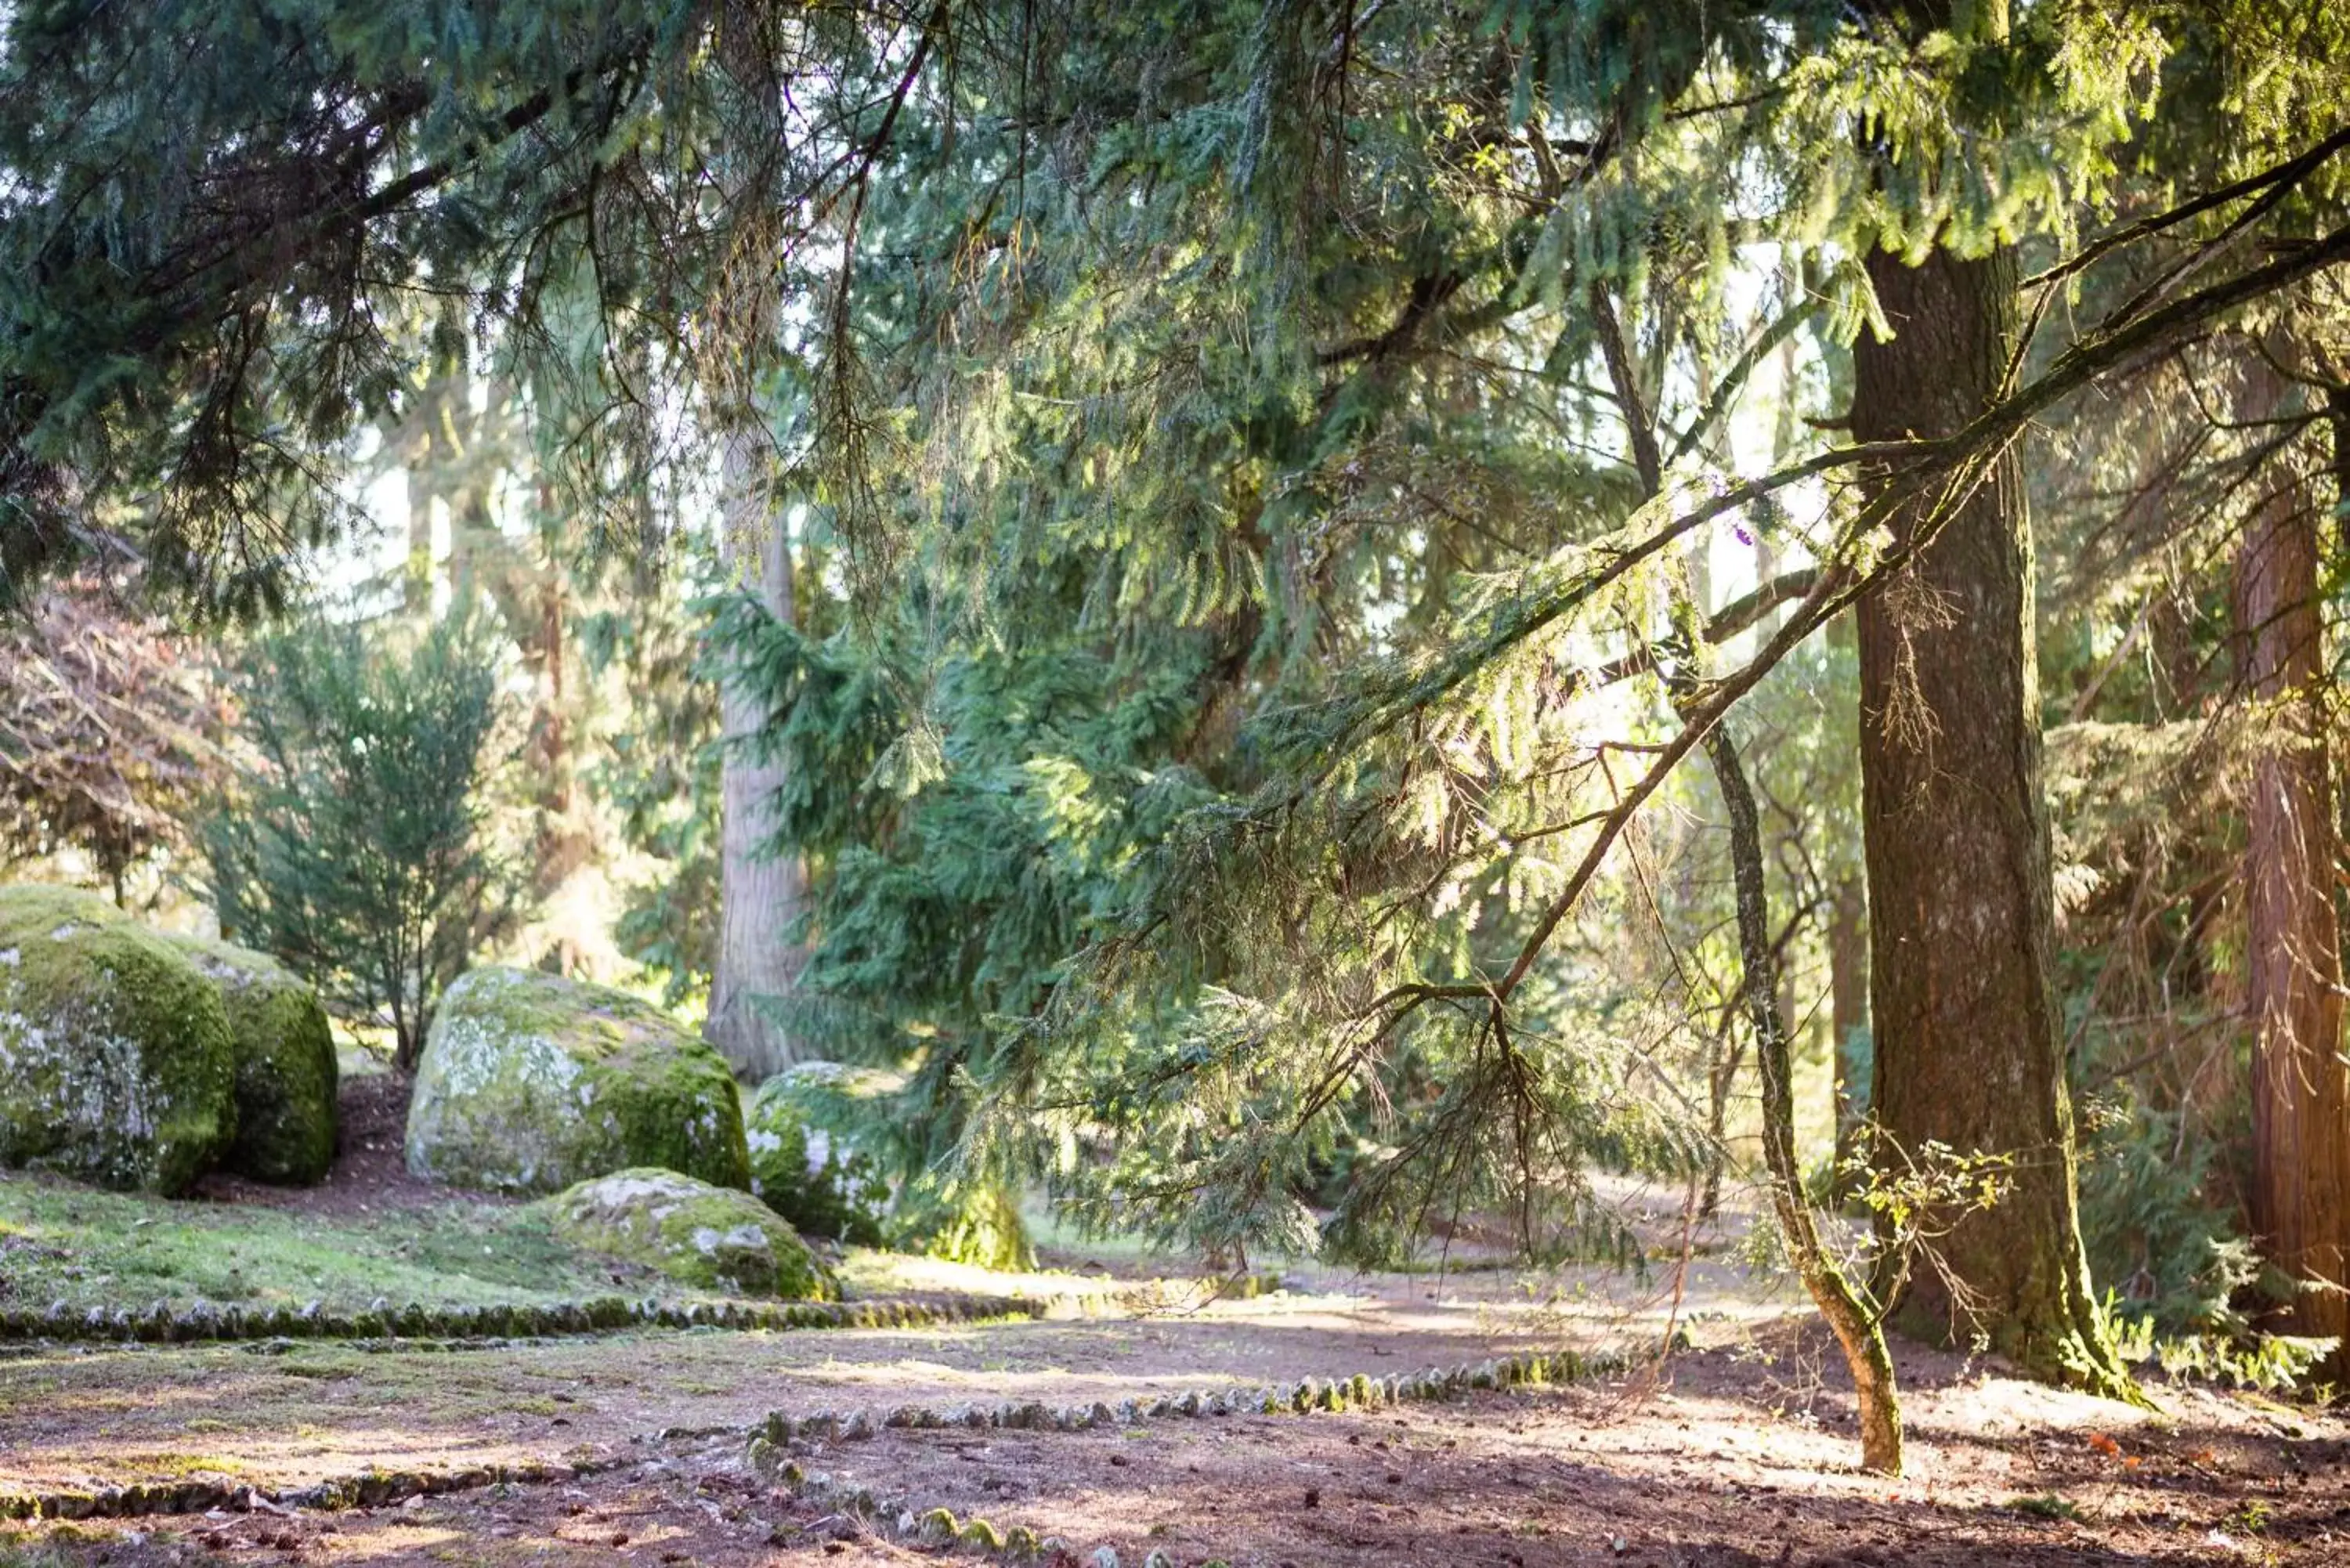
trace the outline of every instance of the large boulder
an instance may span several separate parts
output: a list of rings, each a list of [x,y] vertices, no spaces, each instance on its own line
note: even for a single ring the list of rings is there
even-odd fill
[[[750,1159],[750,1190],[800,1232],[869,1246],[881,1245],[889,1189],[873,1161],[811,1123],[810,1100],[829,1091],[845,1069],[829,1063],[808,1063],[786,1069],[763,1083],[745,1114]]]
[[[463,974],[441,998],[418,1068],[405,1135],[407,1167],[418,1177],[465,1187],[546,1193],[631,1167],[658,1167],[724,1187],[747,1188],[749,1169],[739,1095],[723,1058],[648,1002],[625,992],[536,971],[485,967]]]
[[[169,939],[218,988],[228,1019],[234,1056],[235,1137],[223,1166],[236,1174],[273,1184],[308,1185],[322,1179],[333,1163],[337,1135],[338,1066],[327,1014],[313,987],[268,956],[217,940],[173,936]]]
[[[42,1168],[106,1187],[172,1195],[182,1192],[228,1148],[236,1128],[231,1027],[220,992],[172,941],[132,920],[95,895],[54,887],[0,887],[0,1164]]]
[[[650,1268],[699,1289],[733,1294],[799,1300],[829,1300],[836,1293],[832,1280],[791,1226],[748,1193],[713,1186],[671,1170],[639,1167],[582,1182],[543,1202],[556,1233],[577,1247]]]

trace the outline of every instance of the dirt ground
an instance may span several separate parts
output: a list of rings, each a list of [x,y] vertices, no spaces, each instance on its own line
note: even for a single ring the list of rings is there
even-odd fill
[[[2340,1563],[2350,1561],[2350,1428],[2334,1417],[2202,1389],[2157,1388],[2153,1412],[2026,1385],[1943,1355],[1903,1349],[1913,1473],[1893,1482],[1856,1471],[1848,1396],[1825,1343],[1787,1324],[1731,1345],[1677,1355],[1660,1376],[1471,1396],[1460,1401],[1338,1415],[1198,1417],[1075,1433],[886,1430],[875,1440],[814,1445],[797,1461],[812,1470],[1069,1542],[1083,1563],[1107,1544],[1130,1567],[1156,1549],[1173,1563],[1315,1568],[1338,1564],[1775,1564]],[[806,1502],[751,1472],[736,1433],[629,1444],[621,1468],[582,1479],[494,1488],[379,1509],[22,1527],[16,1539],[68,1560],[133,1568],[149,1559],[216,1558],[237,1564],[545,1563],[761,1565],[902,1563],[939,1555]],[[1147,1348],[1139,1363],[1165,1366],[1191,1348],[1180,1340]],[[831,1396],[837,1383],[792,1384],[795,1394]],[[230,1431],[207,1440],[236,1451],[247,1434]],[[1107,1370],[1122,1359],[1107,1346],[1089,1363]],[[379,1415],[376,1431],[404,1431],[408,1423]]]
[[[888,1331],[636,1332],[491,1346],[370,1348],[347,1344],[10,1346],[0,1352],[0,1492],[50,1492],[193,1479],[259,1490],[259,1510],[0,1528],[0,1568],[193,1568],[427,1564],[761,1568],[943,1559],[878,1522],[836,1514],[749,1468],[747,1432],[769,1413],[1005,1401],[1110,1402],[1269,1382],[1451,1366],[1527,1347],[1625,1350],[1638,1371],[1605,1379],[1336,1415],[1191,1417],[1075,1432],[886,1428],[869,1440],[799,1445],[794,1462],[841,1483],[1066,1541],[1072,1568],[1107,1547],[1129,1568],[1159,1552],[1179,1568],[1328,1568],[1339,1564],[1618,1564],[1630,1568],[1800,1564],[2350,1563],[2350,1421],[2248,1395],[2158,1385],[2151,1410],[2054,1391],[1944,1353],[1898,1348],[1912,1465],[1898,1482],[1858,1473],[1849,1388],[1837,1356],[1784,1289],[1751,1281],[1717,1235],[1676,1296],[1664,1282],[1587,1271],[1532,1277],[1488,1268],[1440,1277],[1291,1271],[1291,1293],[1151,1314]],[[298,1205],[321,1215],[392,1213],[437,1199],[400,1170],[395,1088],[353,1084],[344,1156],[328,1185],[299,1196],[221,1189],[215,1199]],[[277,1511],[268,1494],[375,1471],[442,1475],[494,1465],[552,1467],[561,1479],[483,1487],[365,1510]],[[1670,1243],[1673,1198],[1620,1193],[1654,1242]],[[1115,1267],[1076,1254],[1053,1261],[1095,1277]],[[1654,1355],[1676,1331],[1694,1345],[1659,1365]]]
[[[389,1070],[345,1074],[339,1085],[338,1146],[334,1166],[321,1182],[307,1188],[275,1187],[216,1172],[201,1179],[196,1195],[221,1201],[286,1209],[325,1216],[361,1216],[422,1208],[447,1202],[448,1190],[409,1175],[405,1163],[404,1144],[411,1081],[406,1075]],[[485,1194],[473,1194],[474,1202],[511,1201]]]

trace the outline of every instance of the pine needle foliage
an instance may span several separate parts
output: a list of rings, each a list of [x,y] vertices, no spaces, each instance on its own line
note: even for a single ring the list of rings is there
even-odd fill
[[[409,1069],[420,1055],[440,993],[491,943],[510,933],[527,912],[528,866],[515,846],[502,842],[491,817],[492,790],[501,754],[515,740],[516,715],[502,684],[495,644],[479,623],[452,617],[420,629],[311,620],[264,636],[249,656],[241,698],[249,765],[202,826],[214,905],[228,939],[274,953],[314,982],[344,1016],[391,1031],[398,1064]]]
[[[1766,475],[1737,462],[1723,433],[1776,345],[1794,339],[1825,360],[1881,317],[1856,258],[1874,247],[2074,246],[2144,182],[2127,161],[2173,48],[2169,10],[2049,4],[1960,38],[1830,6],[1318,5],[1031,7],[963,30],[951,93],[910,122],[905,186],[862,211],[863,375],[892,423],[839,527],[911,575],[911,587],[868,601],[868,636],[817,646],[749,626],[797,778],[859,782],[851,797],[788,817],[783,836],[819,858],[808,989],[870,1058],[909,1064],[941,1136],[928,1158],[1029,1165],[1089,1220],[1233,1250],[1324,1244],[1391,1260],[1451,1209],[1513,1216],[1513,1242],[1553,1255],[1603,1237],[1581,1176],[1590,1160],[1685,1173],[1705,1159],[1704,1129],[1672,1084],[1705,1044],[1690,967],[1616,939],[1644,902],[1639,810],[1679,799],[1671,769],[1710,723],[1887,563],[1877,515],[1842,484],[1855,460],[1816,441]],[[1678,722],[1654,675],[1699,633],[1667,613],[1687,556],[1732,530],[1819,564],[1809,597]],[[1917,480],[1960,495],[1977,472],[1957,453]]]

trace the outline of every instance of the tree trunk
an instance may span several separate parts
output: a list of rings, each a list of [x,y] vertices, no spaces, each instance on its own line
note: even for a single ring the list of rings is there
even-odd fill
[[[770,719],[766,703],[729,678],[722,687],[722,858],[721,929],[705,1036],[740,1074],[755,1081],[799,1059],[795,1044],[768,1005],[790,995],[805,962],[790,934],[806,897],[802,869],[796,856],[775,853],[773,800],[788,777],[781,761],[760,758],[751,742]],[[730,436],[724,454],[723,525],[738,577],[755,586],[769,613],[788,624],[795,620],[793,560],[787,529],[769,501],[762,433],[740,428]]]
[[[2268,1263],[2302,1288],[2278,1314],[2273,1327],[2295,1334],[2350,1337],[2350,1272],[2345,1272],[2345,1241],[2350,1241],[2350,1075],[2342,1060],[2341,954],[2333,886],[2337,847],[2324,722],[2319,515],[2307,493],[2279,463],[2241,550],[2238,597],[2251,693],[2261,708],[2249,806],[2246,876],[2247,1004],[2255,1030],[2252,1075],[2253,1168],[2250,1207],[2253,1231]]]
[[[1833,1065],[1835,1190],[1843,1194],[1848,1186],[1842,1175],[1854,1153],[1867,1108],[1866,1089],[1856,1069],[1865,1061],[1868,1023],[1868,943],[1866,919],[1866,892],[1860,877],[1840,874],[1832,885],[1826,940],[1830,973],[1831,1055]]]
[[[1873,1110],[1889,1147],[1879,1160],[1915,1158],[1929,1145],[2012,1159],[2008,1189],[1995,1207],[1936,1218],[1938,1263],[1912,1269],[1903,1320],[1915,1333],[1963,1343],[1980,1331],[1997,1351],[2034,1374],[2113,1393],[2130,1388],[2092,1297],[2077,1214],[2075,1146],[2053,981],[2054,915],[2048,824],[2043,797],[2031,541],[2019,465],[2010,452],[1956,498],[1929,487],[1887,519],[1904,541],[1948,505],[1939,534],[1905,575],[1859,605],[1864,816],[1875,1049]],[[1954,431],[1996,395],[2017,330],[2017,270],[2012,250],[1969,261],[1939,248],[1915,268],[1878,251],[1867,270],[1897,336],[1856,343],[1853,434],[1864,442]],[[1869,483],[1880,493],[1899,476],[1879,472]]]
[[[1854,1379],[1865,1469],[1898,1476],[1903,1468],[1902,1430],[1895,1372],[1877,1317],[1825,1246],[1804,1192],[1794,1138],[1791,1054],[1785,1016],[1776,1002],[1775,959],[1768,927],[1766,872],[1754,801],[1733,742],[1723,726],[1718,723],[1704,742],[1728,812],[1742,962],[1741,992],[1755,1035],[1758,1069],[1762,1082],[1762,1142],[1774,1209],[1796,1271],[1837,1339]]]

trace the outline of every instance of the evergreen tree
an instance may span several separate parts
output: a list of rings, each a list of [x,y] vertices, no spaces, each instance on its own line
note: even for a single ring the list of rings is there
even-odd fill
[[[489,790],[502,751],[511,743],[514,716],[501,688],[495,648],[473,620],[445,618],[421,630],[317,621],[274,632],[256,644],[243,692],[243,727],[255,760],[203,825],[213,900],[228,939],[275,953],[314,983],[348,1015],[390,1030],[397,1066],[413,1069],[441,993],[484,947],[508,934],[528,906],[525,867],[492,826]]]

